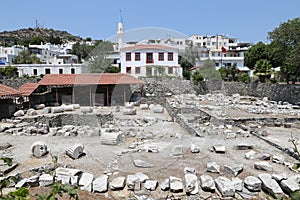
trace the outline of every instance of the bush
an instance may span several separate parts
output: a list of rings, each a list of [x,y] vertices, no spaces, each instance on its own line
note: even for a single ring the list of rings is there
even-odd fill
[[[195,71],[195,72],[192,76],[194,84],[198,84],[202,82],[204,79],[204,78],[200,72],[201,71],[196,70],[198,71]]]
[[[238,78],[237,78],[239,82],[246,82],[244,83],[250,82],[250,76],[246,73],[240,73],[239,75],[238,73]]]
[[[191,78],[191,72],[188,70],[184,70],[183,73],[183,77],[188,80],[192,79]]]

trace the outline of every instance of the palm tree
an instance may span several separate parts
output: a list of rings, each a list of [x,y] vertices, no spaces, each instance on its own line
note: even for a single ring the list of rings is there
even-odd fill
[[[267,80],[271,78],[271,76],[274,72],[272,65],[269,60],[263,59],[261,59],[257,61],[254,67],[254,75],[258,76],[259,80],[264,83]]]

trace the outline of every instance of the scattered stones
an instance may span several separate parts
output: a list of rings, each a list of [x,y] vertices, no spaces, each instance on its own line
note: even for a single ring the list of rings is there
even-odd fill
[[[187,194],[195,195],[196,194],[199,192],[199,188],[197,178],[198,177],[194,174],[193,174],[187,173],[189,174],[185,174],[185,189]]]
[[[183,192],[183,184],[181,179],[176,177],[171,176],[169,177],[170,185],[170,191],[175,193],[182,192]]]
[[[125,186],[125,182],[126,178],[122,176],[120,177],[114,178],[110,183],[110,189],[113,190],[122,190]]]
[[[271,165],[266,161],[258,161],[260,162],[255,162],[254,167],[255,169],[267,171],[272,171],[273,169],[272,165]]]
[[[84,147],[81,143],[76,143],[78,144],[75,144],[71,147],[67,148],[65,151],[67,155],[74,159],[78,159],[79,157],[83,155]]]
[[[31,153],[34,157],[39,158],[47,154],[48,153],[48,149],[47,145],[43,142],[42,141],[38,141],[34,143],[33,143],[31,147]]]
[[[102,193],[107,191],[108,189],[108,176],[106,175],[101,175],[101,176],[97,178],[92,182],[93,190],[94,192],[98,192]]]
[[[216,153],[225,153],[225,146],[220,144],[216,144],[218,145],[214,145],[213,148]]]
[[[258,177],[262,182],[262,189],[266,191],[266,193],[270,194],[275,198],[279,199],[282,198],[283,194],[283,192],[282,190],[276,181],[273,179],[272,178],[270,174],[259,174]]]
[[[200,185],[203,190],[206,191],[214,192],[215,190],[215,183],[212,177],[208,175],[201,175],[200,178]]]
[[[239,163],[239,164],[228,165],[224,165],[224,170],[230,174],[234,176],[236,176],[241,172],[243,171],[243,166],[244,168],[243,164]]]
[[[144,184],[144,188],[149,191],[153,191],[156,190],[158,183],[158,181],[156,180],[146,180],[146,182]]]
[[[216,179],[215,180],[216,186],[223,197],[233,197],[235,194],[235,189],[233,184],[232,181],[225,177],[221,176]]]
[[[133,161],[135,166],[139,168],[149,168],[153,167],[153,165],[145,161],[138,159],[137,159]]]
[[[244,185],[248,190],[253,191],[260,191],[261,189],[262,183],[257,177],[251,176],[249,176],[245,178],[244,181]]]
[[[207,165],[207,171],[209,172],[216,173],[220,173],[220,166],[215,162],[208,162]]]

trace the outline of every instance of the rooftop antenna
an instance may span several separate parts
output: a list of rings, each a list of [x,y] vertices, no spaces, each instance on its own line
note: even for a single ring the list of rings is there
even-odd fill
[[[120,12],[120,17],[119,22],[123,23],[122,15],[121,8],[119,12]]]
[[[35,23],[35,28],[38,28],[38,20],[36,18]]]

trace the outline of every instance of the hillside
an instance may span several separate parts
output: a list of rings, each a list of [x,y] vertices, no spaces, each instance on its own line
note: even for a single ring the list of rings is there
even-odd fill
[[[12,31],[8,31],[0,32],[0,46],[11,46],[17,44],[25,44],[32,40],[32,38],[37,38],[40,40],[34,40],[37,41],[42,40],[43,42],[60,41],[60,43],[64,43],[68,41],[81,41],[82,39],[81,37],[75,36],[71,34],[66,31],[62,31],[58,30],[43,28],[23,28],[25,29],[21,29]]]

